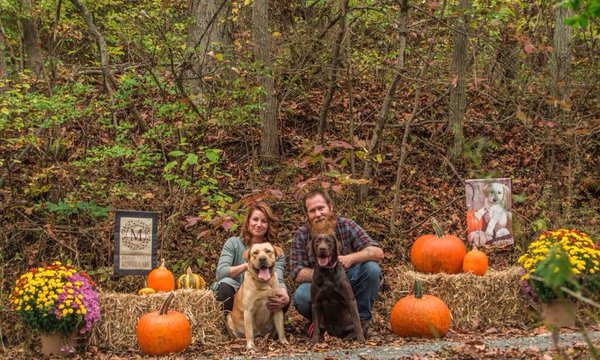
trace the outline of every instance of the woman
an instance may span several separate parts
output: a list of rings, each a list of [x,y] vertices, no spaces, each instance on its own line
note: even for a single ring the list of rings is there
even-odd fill
[[[275,243],[277,239],[277,221],[270,207],[266,204],[261,202],[249,208],[241,229],[241,237],[230,237],[224,244],[216,270],[216,281],[211,287],[216,293],[216,299],[222,303],[225,311],[232,311],[234,296],[243,280],[244,272],[248,269],[248,264],[243,258],[243,253],[249,245],[265,242]],[[285,254],[277,258],[275,270],[277,274],[280,287],[278,293],[269,298],[267,306],[272,312],[280,309],[287,310],[290,300],[284,280],[285,262]]]

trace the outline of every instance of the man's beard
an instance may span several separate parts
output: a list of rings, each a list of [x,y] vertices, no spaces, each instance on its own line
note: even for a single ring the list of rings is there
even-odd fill
[[[336,217],[334,213],[330,213],[327,217],[317,222],[314,219],[308,222],[310,234],[314,235],[319,234],[328,234],[332,235],[335,233]]]

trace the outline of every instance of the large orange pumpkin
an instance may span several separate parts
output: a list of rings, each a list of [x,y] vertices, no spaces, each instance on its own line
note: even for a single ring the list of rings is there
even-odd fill
[[[173,291],[167,298],[159,311],[155,311],[145,314],[138,320],[136,329],[137,341],[140,348],[144,353],[151,355],[165,355],[182,351],[189,347],[192,338],[190,322],[184,314],[173,310],[168,309],[174,297]]]
[[[442,272],[454,274],[462,272],[462,266],[464,257],[466,253],[464,242],[454,235],[444,235],[442,228],[436,220],[432,218],[431,222],[436,234],[426,234],[416,239],[412,246],[410,254],[411,262],[416,271],[427,273],[438,273]]]
[[[393,332],[397,335],[403,337],[423,337],[436,338],[445,336],[450,327],[451,321],[451,317],[450,312],[446,304],[439,298],[433,295],[423,295],[422,285],[420,281],[416,280],[414,286],[414,295],[410,295],[400,299],[394,306],[390,315],[390,325]]]
[[[166,268],[164,259],[162,259],[160,266],[154,269],[149,273],[147,281],[147,286],[154,289],[156,291],[164,291],[166,292],[174,290],[175,286],[175,279],[173,273]]]
[[[479,250],[473,245],[473,249],[466,254],[463,261],[463,272],[468,273],[473,273],[476,275],[483,276],[487,272],[488,266],[488,259],[485,253]]]

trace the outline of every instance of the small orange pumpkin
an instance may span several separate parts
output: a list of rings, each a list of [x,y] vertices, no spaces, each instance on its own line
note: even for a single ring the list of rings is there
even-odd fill
[[[156,268],[151,271],[148,276],[147,283],[148,287],[152,288],[156,291],[164,291],[166,292],[174,290],[175,286],[175,279],[173,273],[166,268],[165,263],[165,259],[163,258],[159,267]]]
[[[421,236],[415,240],[412,246],[410,254],[411,262],[416,271],[427,273],[438,273],[443,272],[452,274],[462,272],[462,265],[466,250],[465,246],[462,240],[453,235],[444,235],[442,228],[436,220],[432,217],[431,222],[436,234],[429,234]]]
[[[463,272],[468,273],[473,273],[476,275],[483,276],[487,272],[488,266],[488,259],[486,254],[476,248],[476,246],[473,246],[472,250],[467,253],[464,258],[463,263]]]
[[[136,331],[137,341],[140,348],[144,353],[151,355],[165,355],[182,351],[189,347],[192,339],[190,322],[184,314],[173,310],[168,309],[174,297],[174,291],[167,298],[159,311],[154,311],[143,315],[137,322]]]
[[[422,285],[420,281],[416,280],[414,284],[414,295],[410,295],[402,298],[394,305],[390,315],[390,325],[393,332],[397,335],[403,337],[421,337],[436,338],[445,336],[451,325],[451,316],[448,308],[444,301],[433,295],[423,295]]]

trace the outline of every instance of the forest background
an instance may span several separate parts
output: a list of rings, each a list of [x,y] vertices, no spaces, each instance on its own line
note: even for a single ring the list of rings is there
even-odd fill
[[[120,1],[116,0],[0,0],[0,300],[2,343],[9,346],[16,344],[18,322],[6,299],[17,277],[29,267],[59,259],[88,270],[104,291],[133,292],[144,285],[142,277],[112,275],[114,209],[159,211],[159,252],[176,274],[190,266],[211,283],[223,240],[238,233],[246,204],[263,199],[271,204],[280,219],[280,244],[287,250],[294,231],[305,219],[298,199],[306,189],[320,185],[332,192],[337,213],[357,220],[385,250],[384,269],[408,263],[407,253],[416,236],[431,232],[427,221],[434,215],[448,232],[465,237],[464,179],[504,177],[512,178],[515,247],[488,250],[492,268],[510,267],[540,230],[567,227],[580,229],[598,240],[600,198],[599,149],[600,56],[597,1],[463,0],[422,1],[354,0],[271,1],[257,0]]]

